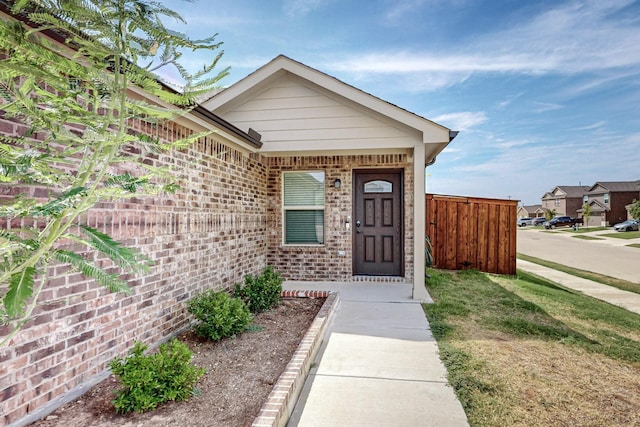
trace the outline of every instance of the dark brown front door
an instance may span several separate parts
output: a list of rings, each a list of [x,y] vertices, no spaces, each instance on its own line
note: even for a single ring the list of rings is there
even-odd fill
[[[354,247],[353,254],[354,260],[353,264],[354,275],[403,276],[403,256],[402,231],[403,215],[402,210],[403,176],[401,170],[369,170],[367,171],[354,171],[354,218],[353,229]]]

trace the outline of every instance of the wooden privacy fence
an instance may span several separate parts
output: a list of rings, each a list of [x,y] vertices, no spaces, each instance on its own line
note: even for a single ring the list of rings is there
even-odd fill
[[[430,240],[432,249],[433,267],[452,270],[475,269],[486,272],[511,275],[516,274],[516,220],[517,200],[508,200],[426,194],[426,226],[427,236]]]

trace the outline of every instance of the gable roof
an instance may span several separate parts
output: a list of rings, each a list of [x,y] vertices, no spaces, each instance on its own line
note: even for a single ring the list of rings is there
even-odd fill
[[[523,206],[521,207],[527,211],[527,212],[532,213],[542,209],[542,205],[538,204],[534,205]]]
[[[429,145],[425,154],[425,161],[430,162],[440,153],[458,133],[407,110],[383,100],[343,82],[338,79],[283,55],[279,55],[268,63],[239,81],[227,88],[214,94],[199,104],[221,115],[235,107],[249,100],[268,88],[270,83],[287,74],[293,75],[314,86],[407,127],[420,132],[422,139],[422,143]]]
[[[548,198],[581,198],[586,191],[590,188],[586,186],[570,186],[560,185],[562,186],[557,186],[550,192],[544,194],[543,199]]]
[[[592,214],[594,213],[609,212],[610,210],[611,209],[599,201],[597,200],[589,200],[588,204],[592,209]],[[580,213],[584,212],[584,210],[582,207],[576,211]]]
[[[640,179],[635,181],[624,181],[602,182],[597,182],[587,191],[590,193],[594,192],[598,193],[607,192],[629,192],[640,191]]]

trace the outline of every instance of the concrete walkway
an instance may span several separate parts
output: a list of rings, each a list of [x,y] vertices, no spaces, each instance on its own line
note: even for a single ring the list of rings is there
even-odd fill
[[[593,281],[575,276],[530,262],[519,259],[516,262],[517,268],[537,275],[550,280],[568,288],[576,290],[590,296],[624,308],[632,312],[640,314],[640,294],[635,293],[622,290]]]
[[[304,427],[315,426],[394,426],[438,426],[447,427],[468,426],[466,416],[446,378],[446,371],[438,356],[437,345],[429,329],[429,325],[419,303],[411,299],[412,286],[405,284],[355,283],[349,284],[295,282],[285,282],[284,289],[339,291],[340,303],[318,355],[316,365],[312,369],[288,425]]]

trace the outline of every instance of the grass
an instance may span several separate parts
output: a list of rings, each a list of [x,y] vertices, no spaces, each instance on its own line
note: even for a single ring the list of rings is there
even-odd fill
[[[620,308],[571,291],[544,279],[519,271],[517,277],[495,276],[474,271],[448,272],[430,269],[427,287],[435,303],[423,306],[440,349],[440,354],[448,372],[448,380],[454,388],[473,426],[622,425],[640,425],[640,330],[640,316]]]
[[[582,226],[575,230],[571,227],[562,230],[562,231],[580,234],[581,233],[587,233],[606,230],[610,228],[608,227],[582,227]]]
[[[606,237],[622,239],[633,239],[640,238],[640,231],[633,231],[629,232],[617,232],[613,233],[603,234],[600,236]]]
[[[640,284],[635,283],[597,273],[591,272],[570,267],[549,261],[534,257],[518,253],[516,258],[520,259],[538,264],[579,277],[594,281],[620,289],[640,294]]]
[[[591,236],[585,235],[574,235],[576,236],[571,236],[571,237],[584,240],[605,240],[604,238]]]
[[[640,248],[640,244],[636,243],[632,243],[634,244],[624,245],[626,246],[636,248]]]

